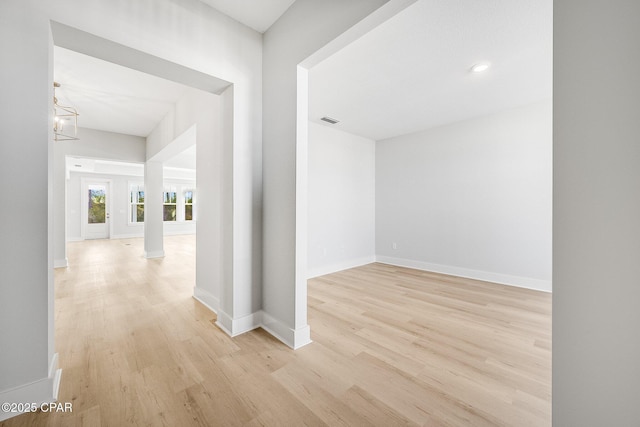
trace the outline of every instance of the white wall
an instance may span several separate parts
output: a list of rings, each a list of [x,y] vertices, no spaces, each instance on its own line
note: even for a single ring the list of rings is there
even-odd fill
[[[325,126],[309,122],[308,157],[308,276],[313,277],[373,262],[375,261],[375,141]]]
[[[72,172],[67,182],[67,241],[75,241],[83,239],[82,232],[82,223],[84,219],[82,213],[82,205],[83,201],[82,192],[82,179],[101,180],[111,180],[111,191],[108,195],[111,208],[110,213],[110,221],[111,233],[114,238],[135,237],[143,236],[143,223],[128,225],[128,181],[140,182],[140,177],[113,176],[109,175],[81,173],[76,173]]]
[[[425,131],[377,142],[376,153],[376,251],[379,261],[544,290],[551,290],[551,185],[552,179],[551,102],[547,101]]]
[[[176,114],[172,129],[177,133],[185,124],[183,118],[198,116],[213,124],[214,129],[198,128],[198,137],[211,141],[215,133],[223,133],[230,154],[223,165],[232,177],[227,189],[230,193],[225,204],[230,212],[225,230],[231,230],[231,240],[227,242],[223,253],[232,252],[224,261],[224,265],[230,264],[233,270],[225,284],[232,303],[224,309],[234,319],[246,312],[259,311],[261,299],[260,291],[261,275],[262,134],[262,35],[197,0],[131,2],[124,0],[109,1],[95,0],[80,2],[73,0],[60,0],[52,4],[42,3],[52,19],[61,23],[137,50],[229,82],[231,86],[222,94],[230,94],[231,101],[223,105],[232,112],[221,116],[221,102],[215,101],[211,107],[204,110],[193,110],[185,115]],[[219,240],[198,238],[198,256],[210,262],[197,262],[196,274],[199,285],[204,280],[203,286],[213,286],[210,280],[218,278],[201,273],[204,267],[213,267],[212,259],[220,259],[215,246]],[[205,186],[220,169],[211,166],[212,158],[202,155],[207,146],[198,142],[198,182]],[[200,208],[217,204],[217,198],[204,187],[199,190]],[[198,233],[207,231],[207,227],[198,227]],[[201,218],[210,216],[201,210]],[[216,210],[210,210],[211,215],[216,215]],[[203,243],[208,249],[200,250]],[[225,132],[214,128],[223,127]],[[223,270],[218,267],[216,274]]]
[[[84,128],[78,128],[78,140],[74,141],[56,141],[55,146],[56,152],[62,152],[66,155],[98,159],[135,162],[140,163],[145,161],[146,155],[145,138],[129,135]]]
[[[234,191],[242,189],[242,181],[234,182],[234,158],[233,135],[229,132],[233,127],[233,101],[234,87],[230,87],[220,96],[193,89],[188,91],[150,134],[147,139],[147,160],[163,161],[167,155],[171,155],[176,145],[182,148],[193,139],[196,145],[196,169],[198,186],[198,212],[201,219],[196,237],[196,285],[194,289],[194,296],[218,314],[218,324],[232,336],[258,326],[253,320],[260,321],[254,314],[260,310],[260,277],[251,274],[251,264],[258,261],[249,255],[256,249],[250,242],[255,229],[248,225],[252,221],[241,208],[234,210],[234,203],[245,204],[247,199],[236,199]],[[252,321],[238,323],[235,318],[248,318]],[[241,231],[236,229],[236,224],[245,224]],[[241,216],[237,222],[234,214]]]
[[[129,223],[130,214],[129,207],[130,196],[129,192],[130,184],[144,185],[144,178],[139,176],[111,175],[103,174],[70,172],[70,177],[67,181],[67,221],[66,225],[67,233],[67,241],[73,241],[82,240],[82,223],[84,219],[82,215],[82,179],[97,180],[111,180],[110,207],[110,216],[111,238],[118,238],[142,237],[144,233],[143,223]],[[197,224],[193,221],[183,222],[164,222],[164,235],[185,234],[195,234]],[[164,179],[165,185],[177,188],[179,195],[184,188],[195,188],[195,181]]]
[[[640,329],[640,80],[637,73],[640,68],[640,2],[615,0],[610,1],[556,0],[554,4],[554,157],[553,386],[553,421],[556,426],[637,426],[640,422]]]
[[[0,2],[0,49],[7,59],[0,68],[0,81],[5,82],[2,92],[0,123],[0,188],[12,201],[20,196],[21,204],[20,209],[0,209],[0,326],[0,402],[18,402],[22,396],[35,403],[54,398],[54,373],[56,367],[53,344],[52,311],[53,298],[52,217],[50,209],[52,201],[52,163],[52,119],[50,115],[53,78],[51,70],[50,34],[46,15],[41,13],[35,0],[8,0]],[[0,412],[0,422],[12,414]]]
[[[287,11],[263,36],[263,169],[264,196],[263,225],[263,270],[262,303],[266,328],[294,348],[310,342],[306,311],[306,271],[296,271],[305,268],[296,262],[306,264],[306,241],[295,233],[306,233],[306,224],[296,231],[296,181],[300,179],[295,172],[297,167],[306,177],[306,164],[295,157],[297,153],[306,152],[306,142],[300,146],[296,144],[298,88],[298,64],[383,4],[386,0],[352,0],[348,2],[337,0],[319,2],[312,0],[297,0]],[[297,248],[304,254],[303,259],[296,259],[296,238],[304,241],[304,248]],[[304,124],[308,120],[304,114]],[[305,205],[303,215],[307,214]]]
[[[234,251],[227,262],[234,270],[226,284],[230,289],[225,292],[232,297],[232,304],[224,310],[232,317],[260,309],[261,216],[262,140],[261,116],[262,76],[262,35],[196,0],[140,2],[94,0],[80,3],[70,0],[60,0],[50,11],[52,18],[62,23],[175,63],[230,82],[233,86],[225,91],[233,98],[227,106],[232,112],[226,115],[227,121],[223,123],[219,119],[217,100],[211,109],[188,111],[193,105],[183,105],[186,114],[176,114],[170,128],[176,133],[193,123],[182,121],[197,116],[206,117],[209,123],[230,129],[225,142],[229,143],[229,162],[225,162],[226,171],[232,172],[232,181],[228,186],[231,193],[226,204],[232,203],[230,221],[224,224],[232,233],[227,252]],[[209,179],[200,179],[201,172],[215,175],[220,169],[211,166],[212,158],[202,158],[202,152],[208,145],[198,143],[199,181],[206,186]],[[198,238],[198,257],[219,259],[213,246],[218,240]],[[202,209],[209,203],[217,204],[216,196],[203,187],[199,193]],[[210,262],[197,262],[198,283],[206,279],[202,286],[210,286],[212,277],[200,274],[202,268],[214,265]],[[214,131],[199,127],[198,136],[210,141]],[[209,243],[209,249],[201,250],[200,245]]]
[[[54,170],[53,187],[54,199],[53,203],[54,213],[54,266],[59,267],[67,266],[66,251],[66,237],[75,235],[64,231],[69,224],[77,224],[64,217],[71,212],[66,210],[65,188],[67,183],[66,174],[66,156],[84,157],[96,159],[135,162],[143,162],[145,158],[145,139],[140,137],[82,128],[78,128],[78,141],[57,141],[54,145]]]
[[[233,212],[244,220],[237,226],[254,231],[240,246],[251,271],[244,273],[258,281],[261,273],[252,262],[260,257],[261,197],[262,75],[262,35],[196,0],[132,2],[128,0],[58,0],[52,3],[33,0],[3,0],[0,5],[2,51],[12,59],[1,66],[2,80],[10,83],[4,90],[3,100],[11,100],[11,106],[3,117],[1,158],[3,183],[12,183],[12,195],[17,189],[31,196],[34,204],[22,218],[30,227],[27,235],[19,227],[3,228],[2,250],[3,288],[2,302],[8,301],[8,308],[2,307],[2,324],[16,325],[15,329],[1,331],[3,347],[0,356],[0,391],[48,379],[49,362],[53,360],[53,294],[52,289],[53,237],[48,217],[55,219],[61,212],[57,209],[48,216],[46,199],[53,203],[48,186],[55,181],[49,170],[47,133],[51,126],[52,73],[50,19],[234,83],[233,119],[234,169],[239,201]],[[37,401],[34,393],[28,393],[25,401]],[[18,175],[23,177],[17,184],[9,178]]]
[[[558,425],[634,425],[640,416],[636,398],[640,393],[638,326],[640,236],[638,188],[639,177],[637,144],[640,91],[636,72],[640,66],[637,50],[639,3],[617,0],[606,2],[576,0],[554,1],[554,124],[555,128],[554,189],[554,419]],[[12,225],[13,211],[1,211],[0,267],[1,271],[0,324],[13,326],[0,330],[0,391],[3,402],[15,386],[31,390],[31,386],[47,379],[48,364],[53,361],[52,236],[44,200],[52,201],[48,182],[52,182],[47,155],[50,139],[51,67],[48,22],[51,18],[235,83],[234,149],[247,151],[239,173],[252,189],[259,187],[261,123],[261,36],[195,0],[169,1],[90,0],[78,1],[3,0],[0,4],[0,48],[9,59],[0,68],[1,81],[12,82],[3,88],[3,99],[12,101],[0,119],[0,175],[5,194],[20,192],[32,195],[21,221],[29,224],[29,233]],[[265,35],[265,118],[272,123],[264,133],[268,153],[265,162],[266,251],[264,307],[293,326],[295,316],[293,275],[294,229],[293,165],[295,145],[295,63],[381,3],[372,1],[325,1],[321,4],[310,0],[296,2],[288,18]],[[250,215],[254,230],[259,230],[260,195],[257,189],[248,195]],[[30,392],[26,401],[37,400]]]

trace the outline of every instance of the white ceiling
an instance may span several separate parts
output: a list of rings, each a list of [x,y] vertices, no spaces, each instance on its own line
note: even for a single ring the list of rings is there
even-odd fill
[[[552,84],[552,0],[419,0],[402,12],[310,70],[310,119],[323,124],[318,118],[326,115],[342,120],[335,128],[379,140],[550,98]],[[59,47],[54,48],[54,78],[63,86],[56,91],[60,102],[76,107],[80,114],[78,126],[146,137],[188,88],[183,85]],[[201,0],[246,23],[258,15],[268,27],[294,0],[271,0],[266,8],[266,0]],[[172,160],[174,168],[193,167],[195,154],[188,152]],[[468,68],[480,61],[491,61],[492,67],[484,74],[471,74]]]
[[[154,76],[56,46],[54,50],[54,80],[62,85],[55,91],[60,104],[73,106],[79,111],[78,126],[88,128],[146,137],[169,111],[173,105],[187,90],[186,86]]]
[[[202,2],[211,6],[221,12],[261,33],[265,32],[296,0],[201,0]]]
[[[552,97],[552,0],[420,0],[396,16],[310,70],[310,120],[323,124],[318,118],[326,115],[341,120],[334,128],[379,140],[495,112]],[[489,61],[492,67],[484,73],[472,74],[469,67],[481,61]]]

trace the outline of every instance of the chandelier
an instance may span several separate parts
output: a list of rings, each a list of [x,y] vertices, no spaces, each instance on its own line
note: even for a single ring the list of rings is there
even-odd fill
[[[53,101],[54,113],[54,141],[77,140],[77,118],[79,114],[75,108],[67,106],[60,105],[55,94],[55,90],[60,87],[60,83],[54,82],[54,95]]]

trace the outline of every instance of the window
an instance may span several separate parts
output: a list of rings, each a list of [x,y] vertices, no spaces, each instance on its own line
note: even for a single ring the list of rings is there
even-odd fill
[[[175,188],[165,189],[163,199],[163,221],[176,221],[177,205],[177,198]]]
[[[192,221],[193,219],[193,190],[188,190],[184,192],[184,203],[185,201],[184,210],[184,217],[185,221]]]
[[[145,199],[144,187],[140,185],[130,185],[130,223],[144,223],[144,197]]]

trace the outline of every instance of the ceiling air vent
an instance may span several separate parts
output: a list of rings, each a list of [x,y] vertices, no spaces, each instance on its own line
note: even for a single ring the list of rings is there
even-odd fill
[[[325,116],[321,118],[321,120],[331,124],[336,124],[340,121],[339,120]]]

